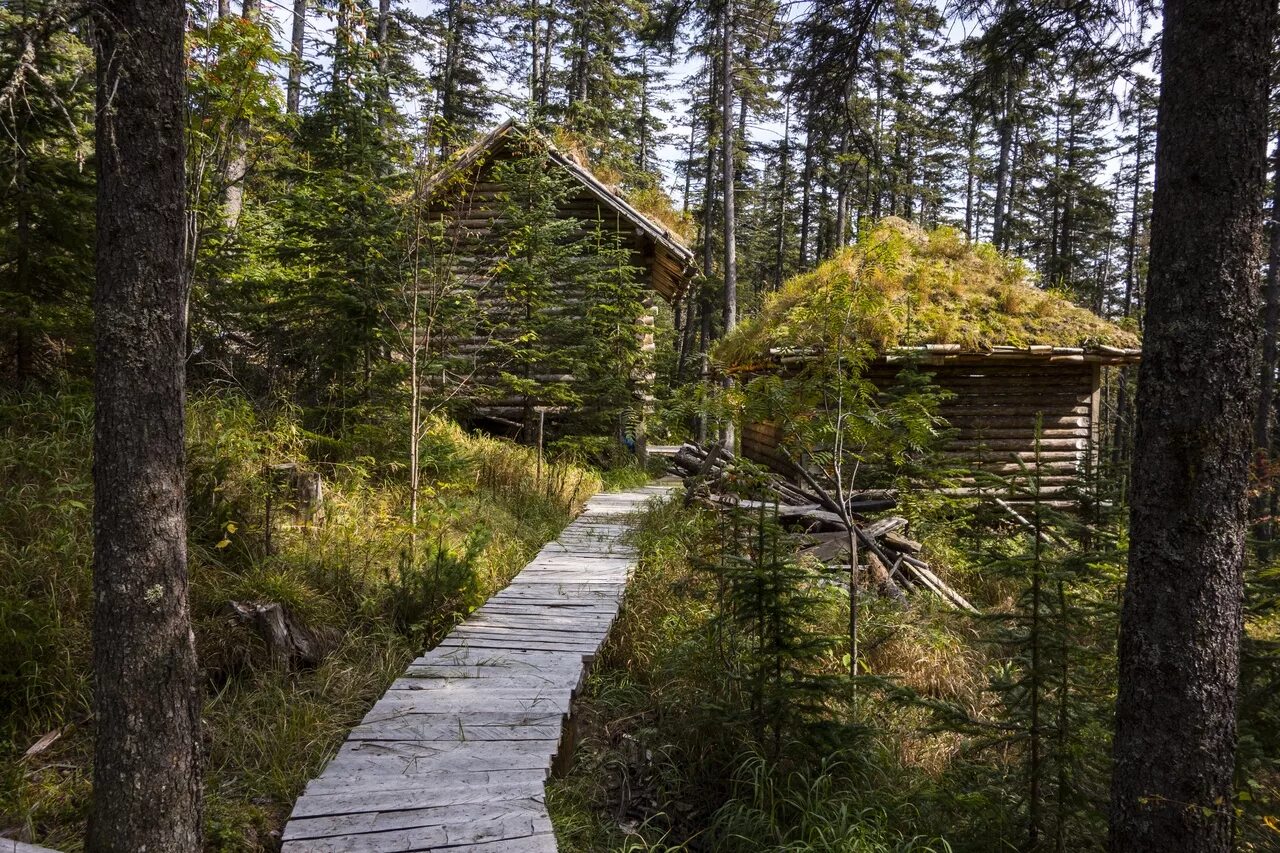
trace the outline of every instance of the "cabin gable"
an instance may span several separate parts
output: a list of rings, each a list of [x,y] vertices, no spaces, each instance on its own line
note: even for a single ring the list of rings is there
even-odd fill
[[[454,374],[466,378],[467,386],[460,396],[468,405],[462,415],[509,431],[520,430],[527,441],[535,407],[537,422],[553,425],[571,413],[515,392],[501,378],[505,368],[485,318],[501,318],[518,330],[519,318],[512,319],[512,308],[492,281],[494,268],[504,252],[501,236],[507,189],[503,184],[501,165],[532,155],[545,156],[549,168],[563,170],[570,191],[557,205],[556,218],[581,223],[572,233],[582,236],[600,229],[618,236],[618,245],[630,253],[630,265],[638,270],[637,283],[643,287],[642,309],[634,321],[642,353],[653,351],[653,309],[658,298],[671,302],[681,297],[693,269],[693,253],[538,134],[509,121],[456,158],[421,190],[429,197],[428,220],[443,225],[444,247],[452,255],[451,274],[459,290],[475,305],[477,322],[471,333],[451,342],[457,358]],[[581,278],[548,281],[553,303],[541,310],[572,322],[574,317],[586,317],[590,305]],[[544,384],[579,385],[582,380],[566,365],[545,363],[533,378]],[[652,378],[648,371],[630,377],[633,397],[643,410]]]

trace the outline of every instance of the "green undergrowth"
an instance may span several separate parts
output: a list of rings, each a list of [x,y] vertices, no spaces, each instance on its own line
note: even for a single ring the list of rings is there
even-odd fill
[[[726,589],[726,585],[751,584],[770,577],[769,570],[730,577],[734,563],[713,569],[725,531],[713,513],[674,501],[649,509],[635,534],[642,558],[628,591],[627,605],[575,711],[579,737],[570,773],[548,785],[548,800],[561,850],[576,853],[615,851],[943,851],[951,848],[924,830],[912,798],[917,787],[928,783],[937,754],[951,748],[945,737],[917,731],[921,713],[880,708],[852,694],[839,638],[848,623],[848,596],[823,586],[800,602],[788,595],[780,608],[792,610],[795,632],[762,630],[724,614],[752,605]],[[921,650],[930,644],[956,645],[946,628],[920,628],[915,635],[899,637],[898,647],[874,650],[876,664],[890,666],[896,654],[929,669]],[[973,667],[956,664],[954,673],[929,674],[938,696],[973,693]],[[873,602],[862,615],[867,636],[887,634],[900,618]],[[792,675],[776,679],[767,669],[775,664]],[[783,578],[805,578],[802,568],[791,566]],[[783,642],[763,652],[770,634]],[[767,606],[752,619],[773,620]],[[799,647],[816,638],[823,642],[806,650]],[[758,667],[761,657],[771,655],[769,667]],[[935,658],[954,658],[945,648]]]
[[[766,300],[759,314],[742,323],[717,346],[713,356],[728,370],[747,370],[771,362],[771,350],[804,350],[824,343],[813,336],[825,326],[811,321],[841,302],[840,295],[856,294],[859,311],[849,324],[849,338],[879,351],[895,347],[929,344],[957,344],[967,351],[983,351],[999,345],[1025,346],[1040,345],[1075,347],[1094,345],[1138,347],[1137,333],[1099,317],[1061,295],[1032,285],[1023,262],[1004,257],[987,244],[969,245],[955,228],[943,227],[929,232],[895,217],[885,219],[855,244],[811,271],[792,278]]]
[[[261,412],[235,396],[194,396],[188,411],[188,483],[191,596],[205,694],[204,723],[207,850],[273,850],[274,838],[303,784],[320,770],[345,734],[411,659],[502,585],[603,486],[594,468],[546,460],[539,473],[535,452],[508,442],[473,436],[444,421],[429,423],[422,447],[424,486],[416,537],[408,522],[404,461],[358,454],[304,431],[293,411]],[[92,408],[87,396],[66,390],[58,395],[0,398],[0,835],[24,837],[66,851],[79,850],[88,805],[92,732],[88,660],[90,636]],[[256,634],[229,615],[230,601],[279,603],[321,638],[326,652],[319,662],[276,663]],[[322,478],[324,519],[308,517],[289,482],[289,464]],[[56,740],[34,755],[22,757],[43,736],[57,732]],[[630,483],[646,475],[638,469],[609,476]]]
[[[549,806],[564,851],[784,851],[797,853],[928,850],[974,853],[1009,849],[1105,850],[1118,605],[1124,567],[1123,531],[1105,517],[1083,527],[1078,519],[1027,510],[1062,545],[1037,549],[1031,531],[969,502],[905,498],[899,507],[934,570],[981,610],[980,616],[947,609],[934,595],[914,590],[904,608],[868,591],[858,597],[858,678],[849,677],[849,599],[841,576],[794,554],[794,545],[763,512],[718,512],[676,500],[648,510],[635,537],[642,555],[624,611],[574,713],[580,730],[571,770],[549,787]],[[1250,813],[1270,784],[1269,770],[1251,770],[1242,841],[1266,820]],[[1246,742],[1262,753],[1268,716],[1250,711],[1242,722]]]

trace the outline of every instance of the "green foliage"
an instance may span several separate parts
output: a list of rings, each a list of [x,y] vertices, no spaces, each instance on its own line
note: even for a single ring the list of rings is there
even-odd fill
[[[848,680],[832,639],[847,623],[847,597],[782,556],[776,525],[754,509],[719,520],[714,512],[682,506],[678,500],[650,509],[636,535],[642,556],[620,623],[616,626],[588,692],[575,711],[583,735],[570,776],[549,786],[549,802],[562,849],[570,851],[708,850],[745,851],[948,850],[913,828],[916,819],[870,729],[851,725]]]
[[[716,348],[715,358],[731,371],[748,370],[772,363],[774,351],[808,353],[831,344],[826,334],[830,322],[811,323],[828,317],[831,303],[857,308],[844,322],[843,348],[848,351],[865,348],[879,353],[894,347],[935,343],[956,344],[978,352],[996,345],[1082,346],[1096,344],[1137,347],[1138,337],[1053,293],[1031,286],[1023,263],[1005,258],[985,243],[970,247],[959,233],[947,227],[928,232],[893,217],[881,221],[853,246],[808,273],[795,277],[767,299],[759,315],[744,322]]]
[[[478,393],[483,397],[517,404],[524,437],[537,435],[538,409],[556,411],[569,430],[585,434],[625,436],[633,433],[639,416],[634,383],[647,371],[636,320],[644,313],[642,285],[617,228],[599,220],[584,234],[582,220],[560,216],[560,209],[574,190],[569,177],[552,165],[548,153],[538,142],[529,142],[513,159],[501,161],[494,166],[494,181],[502,185],[500,214],[491,234],[498,253],[488,278],[497,299],[479,319],[478,336],[487,342],[481,357],[500,371]]]
[[[336,455],[323,461],[308,458],[309,438],[294,409],[259,411],[239,395],[223,393],[192,396],[187,419],[189,558],[193,620],[205,688],[207,825],[210,850],[257,850],[271,843],[266,833],[280,826],[304,783],[321,769],[348,731],[411,659],[507,581],[543,543],[553,537],[600,485],[598,473],[566,463],[546,462],[538,478],[533,450],[464,434],[455,424],[433,420],[426,425],[422,507],[417,528],[407,521],[405,489],[389,477],[389,460]],[[0,769],[0,822],[67,851],[77,851],[87,804],[92,732],[89,695],[92,405],[75,387],[54,395],[0,397]],[[313,668],[288,667],[273,659],[255,631],[227,616],[230,601],[283,603],[293,618],[334,641],[334,648]],[[323,521],[301,513],[284,464],[320,474],[324,484]],[[62,734],[46,752],[20,762],[19,756],[42,736],[57,729]]]
[[[731,493],[740,500],[758,502],[758,509],[735,508],[718,517],[715,563],[703,568],[715,577],[717,592],[714,611],[708,626],[720,654],[723,671],[735,686],[729,707],[741,705],[755,742],[771,762],[779,760],[785,742],[792,752],[800,745],[788,742],[807,735],[816,744],[831,725],[829,702],[842,696],[838,684],[823,668],[837,657],[837,638],[824,630],[823,617],[831,613],[831,595],[817,571],[796,561],[776,520],[777,506],[769,504],[761,473],[741,464],[734,477]]]
[[[92,159],[94,80],[92,52],[76,33],[63,28],[65,11],[54,0],[36,0],[0,7],[0,79],[6,80],[0,119],[0,187],[0,297],[0,364],[13,366],[17,380],[24,383],[62,368],[83,375],[89,368],[90,315],[88,305],[92,281],[95,183]],[[40,32],[45,26],[53,29],[47,40],[41,40]]]
[[[713,850],[771,850],[789,853],[909,853],[950,853],[950,845],[942,839],[906,834],[919,817],[908,804],[877,803],[863,792],[887,781],[878,778],[873,762],[851,750],[838,751],[803,769],[787,772],[760,755],[747,755],[734,773],[734,796],[717,812],[708,833]]]

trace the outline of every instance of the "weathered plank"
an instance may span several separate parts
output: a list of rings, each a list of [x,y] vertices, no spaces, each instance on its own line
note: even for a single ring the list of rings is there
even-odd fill
[[[7,838],[0,837],[0,853],[57,853],[57,851],[47,848]]]
[[[660,486],[595,497],[557,541],[547,545],[508,585],[457,627],[438,646],[414,660],[349,735],[337,754],[297,801],[283,837],[285,853],[391,853],[438,850],[484,853],[553,853],[557,846],[545,808],[543,785],[564,737],[563,725],[591,661],[606,641],[636,558],[635,549],[625,541],[631,515],[651,499],[664,497],[670,487]]]

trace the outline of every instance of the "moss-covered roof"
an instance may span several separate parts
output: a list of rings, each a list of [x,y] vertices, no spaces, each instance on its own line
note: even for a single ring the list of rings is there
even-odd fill
[[[765,365],[780,354],[813,351],[829,344],[830,326],[812,321],[834,302],[858,306],[843,333],[881,352],[943,344],[949,352],[981,354],[1012,348],[1059,348],[1135,350],[1140,342],[1136,333],[1071,303],[1066,297],[1034,286],[1023,262],[1001,256],[990,244],[970,245],[956,229],[944,227],[929,232],[893,216],[881,221],[853,246],[809,272],[794,277],[767,298],[760,313],[742,324],[719,344],[713,355],[721,367],[732,372]]]

